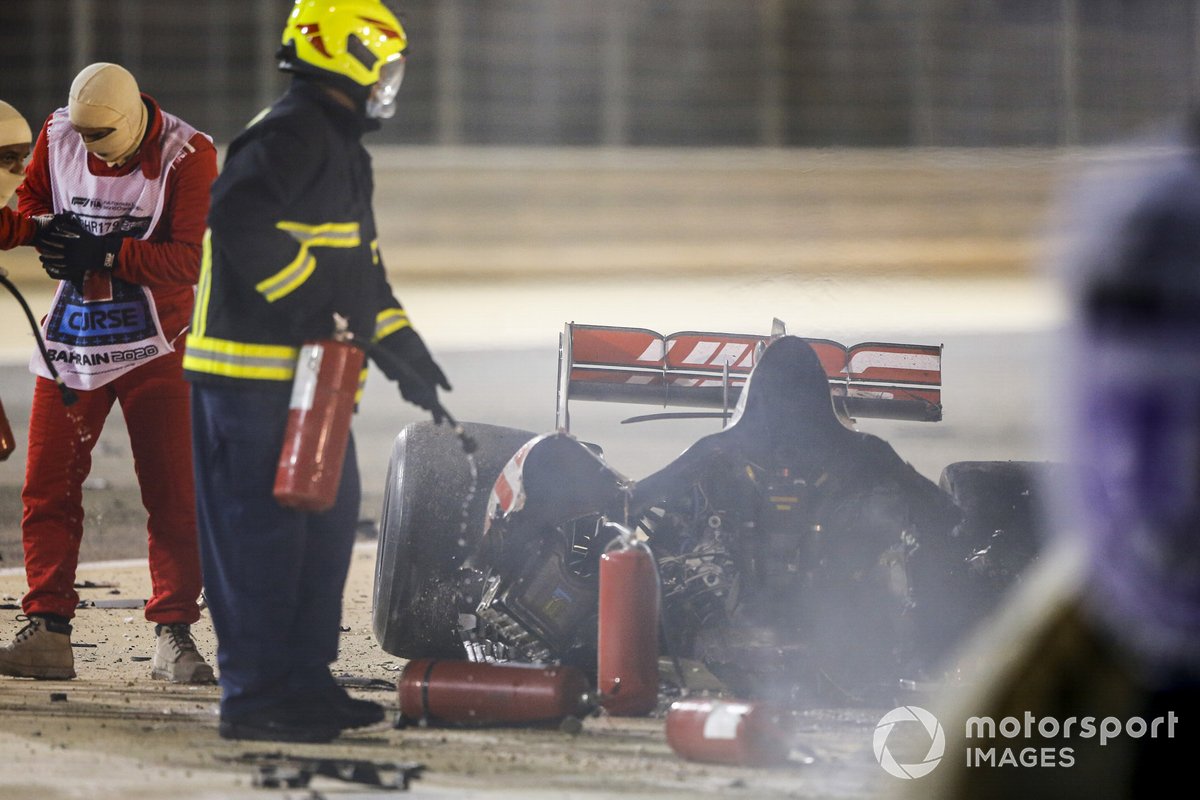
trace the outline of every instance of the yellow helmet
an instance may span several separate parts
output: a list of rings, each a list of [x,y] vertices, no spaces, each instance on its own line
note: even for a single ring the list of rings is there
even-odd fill
[[[319,75],[324,73],[343,77],[362,87],[370,87],[379,82],[385,65],[402,62],[407,43],[405,31],[393,13],[379,0],[296,0],[283,32],[280,54],[280,69]]]

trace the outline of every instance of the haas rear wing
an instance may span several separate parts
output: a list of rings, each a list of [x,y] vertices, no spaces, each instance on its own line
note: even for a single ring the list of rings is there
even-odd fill
[[[737,399],[754,364],[757,352],[771,340],[772,336],[708,332],[680,332],[665,336],[648,329],[567,323],[560,340],[557,427],[569,431],[569,400],[585,400],[719,409],[727,413]],[[847,416],[926,421],[941,420],[941,345],[867,342],[848,347],[832,340],[805,338],[817,354],[829,380],[834,401]]]

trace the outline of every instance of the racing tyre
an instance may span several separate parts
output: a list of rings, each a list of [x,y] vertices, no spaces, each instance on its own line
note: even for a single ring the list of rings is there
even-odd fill
[[[464,423],[463,428],[478,444],[473,456],[475,476],[459,440],[448,427],[422,422],[409,425],[396,438],[390,460],[384,495],[373,596],[373,632],[384,651],[405,658],[466,657],[457,635],[457,609],[455,603],[455,572],[480,538],[491,488],[509,458],[535,434],[518,429],[475,423]]]
[[[964,517],[956,532],[961,547],[968,548],[970,569],[975,578],[982,580],[998,593],[1018,579],[1040,550],[1047,521],[1050,482],[1055,479],[1059,465],[1042,462],[1016,461],[966,461],[952,463],[943,470],[939,484],[963,511]]]
[[[914,618],[914,664],[917,670],[937,674],[967,635],[992,613],[1038,555],[1046,525],[1047,478],[1055,471],[1047,463],[1022,461],[968,461],[949,464],[940,475],[939,486],[958,506],[963,517],[945,539],[935,538],[916,550],[908,561],[916,607]]]

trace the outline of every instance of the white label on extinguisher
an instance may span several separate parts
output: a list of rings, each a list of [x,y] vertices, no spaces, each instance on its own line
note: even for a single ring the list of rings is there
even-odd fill
[[[306,411],[312,409],[321,364],[325,348],[319,344],[309,344],[302,347],[296,367],[289,408]]]
[[[738,728],[744,715],[751,711],[751,706],[744,704],[725,703],[715,706],[706,718],[703,730],[704,739],[711,739],[732,740],[737,738]]]

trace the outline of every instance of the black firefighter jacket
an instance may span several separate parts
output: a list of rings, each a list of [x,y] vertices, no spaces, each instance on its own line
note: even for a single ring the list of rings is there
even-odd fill
[[[306,340],[327,338],[333,333],[335,312],[348,320],[351,331],[361,340],[378,342],[386,350],[401,350],[403,341],[414,338],[406,314],[389,287],[378,250],[372,203],[373,184],[370,159],[360,138],[371,123],[338,104],[314,84],[297,78],[286,94],[231,142],[222,172],[214,182],[200,279],[184,363],[185,374],[190,381],[244,385],[291,381],[299,348]]]

